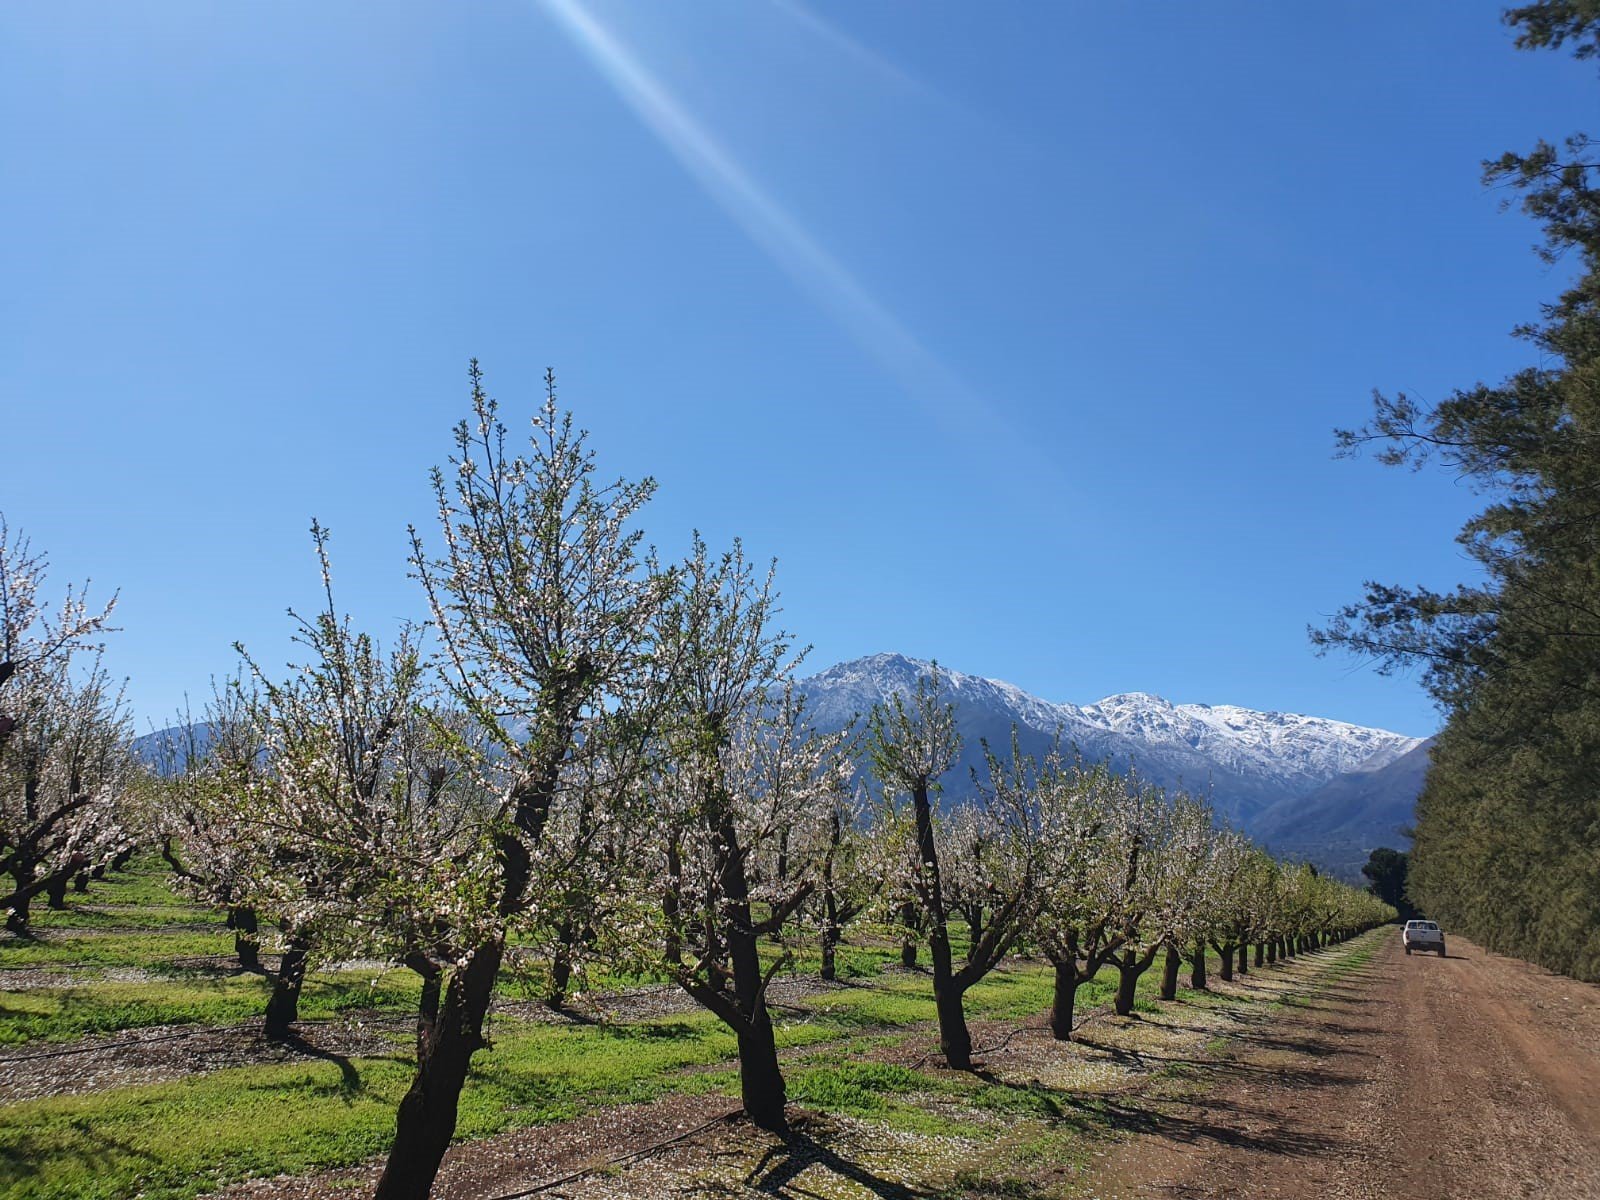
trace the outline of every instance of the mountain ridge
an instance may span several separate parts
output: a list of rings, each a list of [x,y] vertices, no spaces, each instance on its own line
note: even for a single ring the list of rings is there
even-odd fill
[[[941,696],[957,706],[957,723],[966,743],[961,760],[947,778],[947,788],[958,788],[972,770],[982,771],[980,739],[1002,746],[1015,725],[1024,751],[1043,754],[1060,732],[1062,742],[1090,761],[1104,761],[1166,787],[1181,786],[1208,794],[1222,819],[1249,833],[1270,809],[1280,830],[1293,828],[1294,802],[1349,774],[1378,772],[1415,752],[1427,739],[1305,714],[1253,710],[1234,705],[1176,704],[1144,691],[1119,693],[1085,705],[1048,701],[1006,682],[937,666]],[[907,693],[935,664],[896,653],[880,653],[838,663],[796,683],[812,705],[813,718],[821,728],[838,728],[892,693]]]

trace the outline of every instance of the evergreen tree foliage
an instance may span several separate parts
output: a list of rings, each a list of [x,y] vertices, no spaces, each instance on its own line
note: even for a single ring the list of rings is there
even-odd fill
[[[1410,856],[1387,846],[1373,849],[1361,873],[1369,881],[1368,890],[1379,899],[1395,908],[1401,920],[1408,920],[1415,916],[1415,910],[1409,902],[1406,891]]]
[[[1409,893],[1431,916],[1488,946],[1585,979],[1600,979],[1600,650],[1600,159],[1589,136],[1574,133],[1559,146],[1541,140],[1528,154],[1507,153],[1484,164],[1485,182],[1520,192],[1521,207],[1543,226],[1542,259],[1574,269],[1571,283],[1537,322],[1515,331],[1536,349],[1538,362],[1497,385],[1476,384],[1429,408],[1404,395],[1377,397],[1374,419],[1363,429],[1339,434],[1344,452],[1376,443],[1380,462],[1417,468],[1430,462],[1476,485],[1489,502],[1457,538],[1481,569],[1479,579],[1446,593],[1369,582],[1364,600],[1345,609],[1312,640],[1369,655],[1385,670],[1416,667],[1447,717],[1419,803]],[[1591,0],[1548,0],[1506,12],[1522,48],[1570,47],[1580,59],[1600,51],[1600,5]]]

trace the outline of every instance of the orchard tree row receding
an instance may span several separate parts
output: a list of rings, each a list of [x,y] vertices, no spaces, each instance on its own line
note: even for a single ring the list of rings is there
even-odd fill
[[[266,1032],[288,1034],[308,967],[317,961],[370,956],[402,964],[422,978],[414,1071],[377,1196],[425,1197],[456,1127],[457,1105],[509,950],[541,964],[551,1005],[563,1006],[592,969],[670,979],[737,1035],[743,1108],[759,1126],[784,1133],[786,1096],[766,994],[802,940],[819,943],[824,978],[851,924],[900,940],[908,966],[928,954],[943,1057],[957,1070],[974,1065],[963,995],[1013,952],[1037,952],[1055,966],[1054,1035],[1070,1038],[1077,989],[1109,963],[1119,972],[1116,1011],[1131,1012],[1136,980],[1161,958],[1164,997],[1173,998],[1183,960],[1203,987],[1207,948],[1220,955],[1224,975],[1323,944],[1392,918],[1393,910],[1306,867],[1284,866],[1217,824],[1203,799],[1165,792],[1057,749],[1041,759],[987,746],[985,776],[942,792],[962,744],[933,675],[836,733],[815,729],[794,680],[801,654],[778,624],[773,574],[736,544],[719,553],[696,536],[684,562],[663,564],[645,546],[639,520],[654,483],[601,480],[585,437],[548,389],[526,445],[515,445],[472,365],[472,415],[455,429],[454,454],[433,476],[439,526],[431,539],[412,529],[410,562],[430,615],[383,645],[343,616],[335,601],[327,530],[311,527],[325,592],[319,612],[294,618],[303,664],[280,680],[239,647],[240,668],[200,716],[175,725],[153,774],[133,771],[125,721],[97,665],[75,682],[70,656],[105,628],[76,598],[48,624],[19,611],[11,688],[43,700],[6,707],[4,848],[15,859],[35,774],[53,789],[58,843],[17,880],[76,872],[136,843],[157,845],[184,890],[227,914],[243,965],[271,976]],[[26,750],[58,726],[75,731],[61,746],[93,746],[93,770],[67,749]],[[39,573],[13,551],[5,559],[8,598]],[[270,969],[260,953],[264,936],[280,951]]]

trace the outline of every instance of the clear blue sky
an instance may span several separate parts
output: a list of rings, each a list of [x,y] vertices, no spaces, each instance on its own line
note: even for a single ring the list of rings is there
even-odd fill
[[[692,528],[778,558],[788,627],[815,646],[811,666],[890,648],[1082,703],[1119,690],[1321,714],[1422,735],[1438,720],[1416,685],[1311,654],[1304,633],[1373,578],[1447,586],[1467,568],[1451,538],[1478,501],[1452,480],[1331,459],[1331,427],[1362,422],[1373,386],[1427,397],[1522,366],[1530,351],[1506,335],[1562,282],[1528,252],[1537,231],[1478,185],[1480,159],[1598,124],[1594,67],[1513,50],[1495,4],[966,4],[881,0],[481,0],[471,3],[52,3],[0,7],[1,511],[52,553],[56,576],[123,590],[110,666],[127,676],[142,723],[156,723],[232,664],[235,637],[273,663],[288,656],[286,607],[316,602],[309,519],[331,526],[342,604],[380,633],[423,610],[404,568],[405,524],[431,522],[426,470],[446,456],[474,354],[514,420],[538,401],[547,364],[593,437],[604,473],[657,476],[648,534],[674,553]]]

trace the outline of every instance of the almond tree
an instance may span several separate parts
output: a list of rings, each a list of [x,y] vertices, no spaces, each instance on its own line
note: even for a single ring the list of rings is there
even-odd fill
[[[132,845],[117,810],[134,777],[126,714],[120,697],[100,666],[98,639],[109,630],[115,597],[102,608],[89,605],[85,588],[69,587],[53,611],[41,597],[48,571],[48,558],[0,517],[0,874],[9,875],[12,883],[0,886],[0,898],[11,929],[25,928],[32,899],[43,892],[62,905],[68,879],[105,863]],[[85,651],[93,656],[87,668],[73,664]]]
[[[440,707],[429,692],[416,631],[404,626],[388,651],[340,614],[334,601],[326,530],[313,522],[312,535],[322,574],[324,605],[311,619],[295,616],[295,639],[306,659],[280,682],[245,655],[255,697],[249,708],[256,747],[251,769],[237,775],[242,781],[240,887],[247,900],[276,919],[285,946],[268,1009],[268,1034],[281,1037],[294,1019],[310,953],[376,955],[400,961],[422,976],[419,1042],[436,1016],[441,971],[434,959],[456,949],[455,933],[477,916],[473,902],[459,900],[461,875],[482,859],[486,807],[471,769],[471,727]]]
[[[946,881],[939,850],[941,819],[934,807],[941,780],[962,748],[952,705],[939,703],[936,676],[923,676],[909,701],[896,694],[874,706],[869,716],[868,752],[877,778],[883,788],[885,834],[898,839],[902,873],[924,917],[933,969],[933,983],[941,1049],[950,1068],[972,1069],[972,1043],[964,1012],[964,993],[997,965],[1025,930],[1035,876],[1035,823],[1026,811],[1030,785],[1021,763],[1004,766],[990,754],[990,787],[969,803],[978,806],[973,819],[988,840],[986,851],[963,863],[971,877]],[[980,929],[959,969],[955,966],[948,931],[951,894],[974,895],[980,891],[992,897]],[[907,795],[911,802],[909,815],[900,805]]]
[[[742,1106],[752,1121],[771,1132],[786,1132],[785,1093],[766,997],[769,982],[790,958],[786,951],[763,968],[760,939],[775,936],[815,890],[827,855],[815,853],[827,844],[805,834],[824,821],[835,800],[846,734],[819,735],[805,720],[804,701],[790,685],[794,665],[787,637],[771,625],[777,609],[771,574],[759,577],[738,547],[718,558],[696,537],[676,596],[663,613],[657,644],[663,684],[663,710],[645,800],[657,851],[645,861],[656,882],[658,931],[646,948],[646,962],[660,967],[691,997],[720,1018],[738,1037]]]
[[[237,822],[249,793],[251,777],[262,767],[261,743],[253,715],[255,700],[245,695],[237,681],[228,681],[218,688],[197,722],[187,709],[157,740],[153,757],[158,778],[147,822],[178,887],[196,900],[221,909],[234,936],[234,948],[241,970],[265,974],[260,955],[259,921],[255,908],[245,900],[245,874],[242,856],[250,847]]]
[[[1170,936],[1182,893],[1181,880],[1186,858],[1174,841],[1173,810],[1165,794],[1158,788],[1133,781],[1121,810],[1122,818],[1117,840],[1116,869],[1108,874],[1112,891],[1111,904],[1122,926],[1122,943],[1110,958],[1119,975],[1113,1006],[1116,1013],[1125,1016],[1132,1013],[1137,982]]]
[[[114,688],[97,658],[81,675],[73,671],[73,646],[63,646],[43,659],[35,659],[7,683],[10,717],[14,721],[0,753],[0,871],[11,878],[9,887],[0,885],[0,904],[7,909],[7,926],[18,933],[27,928],[32,898],[47,893],[52,907],[64,907],[66,888],[72,876],[107,862],[133,843],[119,808],[137,780],[130,725],[120,692]]]
[[[458,957],[440,969],[437,1012],[420,1047],[416,1074],[397,1114],[396,1136],[376,1192],[380,1200],[425,1198],[455,1129],[458,1100],[473,1054],[485,1044],[484,1024],[505,952],[507,933],[544,899],[558,905],[565,891],[550,882],[560,864],[545,834],[586,773],[578,766],[618,729],[605,713],[639,688],[667,583],[640,552],[641,534],[632,524],[654,489],[653,481],[600,483],[586,437],[558,407],[551,375],[524,454],[508,449],[506,431],[475,362],[470,369],[473,415],[457,427],[450,467],[433,473],[443,551],[433,554],[413,528],[411,565],[424,586],[442,652],[442,680],[450,696],[492,743],[477,772],[493,795],[485,825],[487,849],[466,871],[475,908],[459,933],[467,939]],[[598,820],[576,853],[588,853],[602,826]],[[541,908],[541,919],[558,921],[562,914]]]
[[[1207,803],[1180,792],[1172,797],[1172,833],[1173,851],[1170,864],[1172,875],[1167,888],[1167,906],[1163,941],[1164,959],[1159,998],[1170,1001],[1175,999],[1184,947],[1204,937],[1212,923],[1216,864],[1219,848],[1228,835],[1216,829],[1215,816]]]
[[[1233,980],[1236,950],[1245,936],[1249,926],[1249,864],[1251,848],[1247,840],[1235,835],[1222,838],[1215,856],[1212,886],[1212,917],[1206,938],[1219,956],[1220,977],[1225,981]]]
[[[819,935],[821,955],[820,978],[832,982],[837,976],[836,955],[845,930],[880,900],[882,876],[876,870],[872,832],[862,827],[868,815],[859,786],[855,783],[844,755],[828,780],[823,820],[813,824],[811,857],[820,862],[816,895],[807,908]]]

